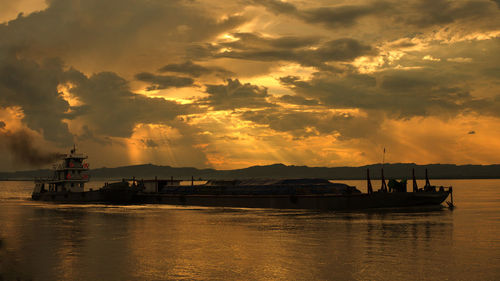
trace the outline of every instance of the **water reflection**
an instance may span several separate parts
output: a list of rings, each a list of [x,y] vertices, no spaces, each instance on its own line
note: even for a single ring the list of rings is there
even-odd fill
[[[235,279],[380,279],[380,265],[390,263],[406,272],[418,269],[416,267],[437,261],[429,254],[429,250],[449,251],[453,225],[448,211],[397,213],[326,213],[287,211],[204,208],[168,208],[155,206],[107,208],[103,206],[61,206],[53,204],[39,205],[34,204],[20,205],[13,204],[7,207],[11,216],[2,216],[4,237],[9,237],[10,250],[17,258],[17,263],[23,265],[23,271],[37,280],[76,280],[103,279],[107,280],[224,279],[228,276]],[[408,263],[408,259],[418,260],[420,264]]]
[[[263,280],[275,279],[298,280],[346,280],[469,279],[495,280],[498,271],[500,242],[498,238],[499,224],[498,206],[487,209],[470,201],[466,202],[464,193],[457,192],[459,207],[453,211],[445,209],[416,209],[361,212],[334,212],[288,211],[244,209],[175,207],[162,205],[126,206],[40,204],[26,201],[0,201],[0,274],[4,280],[30,280],[224,280],[228,279]],[[485,197],[490,202],[496,193],[472,196],[472,200]]]

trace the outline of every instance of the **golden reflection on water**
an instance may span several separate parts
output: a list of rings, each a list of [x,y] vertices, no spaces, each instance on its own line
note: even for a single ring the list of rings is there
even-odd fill
[[[471,192],[468,188],[471,182],[457,182],[455,186],[457,210],[425,210],[383,211],[331,213],[324,212],[180,207],[161,205],[125,206],[43,204],[25,201],[0,200],[0,238],[3,242],[0,251],[0,274],[6,277],[41,280],[308,280],[494,280],[498,277],[500,252],[498,233],[500,229],[500,199],[497,187],[500,181],[482,182],[476,180],[473,184],[486,186],[481,192]]]

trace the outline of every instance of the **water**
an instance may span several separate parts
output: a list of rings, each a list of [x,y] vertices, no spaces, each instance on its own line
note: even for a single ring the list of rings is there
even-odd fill
[[[85,205],[65,205],[28,201],[32,186],[31,182],[0,182],[0,280],[136,280],[500,280],[500,180],[435,180],[436,185],[453,185],[456,209],[357,212],[326,212],[187,207],[160,205],[125,206]],[[344,181],[349,184],[361,187],[366,184],[362,181]],[[102,183],[93,183],[95,188]]]

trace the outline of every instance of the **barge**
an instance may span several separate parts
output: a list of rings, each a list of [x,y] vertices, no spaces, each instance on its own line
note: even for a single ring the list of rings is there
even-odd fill
[[[426,185],[419,189],[413,171],[413,190],[408,193],[406,181],[400,181],[390,180],[387,185],[382,172],[382,184],[380,190],[374,191],[367,170],[367,193],[360,192],[356,187],[340,183],[333,183],[325,179],[230,180],[210,180],[202,184],[195,184],[191,178],[191,185],[181,185],[181,180],[165,179],[138,180],[134,178],[112,183],[106,183],[99,190],[84,190],[84,184],[89,181],[88,166],[85,155],[77,153],[74,147],[70,153],[64,156],[60,164],[54,166],[54,174],[51,179],[35,179],[35,188],[32,194],[32,200],[65,203],[145,204],[167,204],[174,205],[249,208],[304,209],[329,210],[354,210],[378,208],[396,208],[422,206],[440,206],[450,196],[452,201],[447,203],[453,206],[452,187],[437,187],[430,184],[426,170]]]

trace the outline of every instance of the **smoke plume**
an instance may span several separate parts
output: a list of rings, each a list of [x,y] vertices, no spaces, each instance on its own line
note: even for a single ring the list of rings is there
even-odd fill
[[[14,157],[14,161],[36,167],[53,163],[62,158],[65,154],[44,151],[36,147],[35,145],[33,136],[25,130],[20,130],[13,132],[2,129],[6,126],[0,126],[0,141],[10,152]]]

